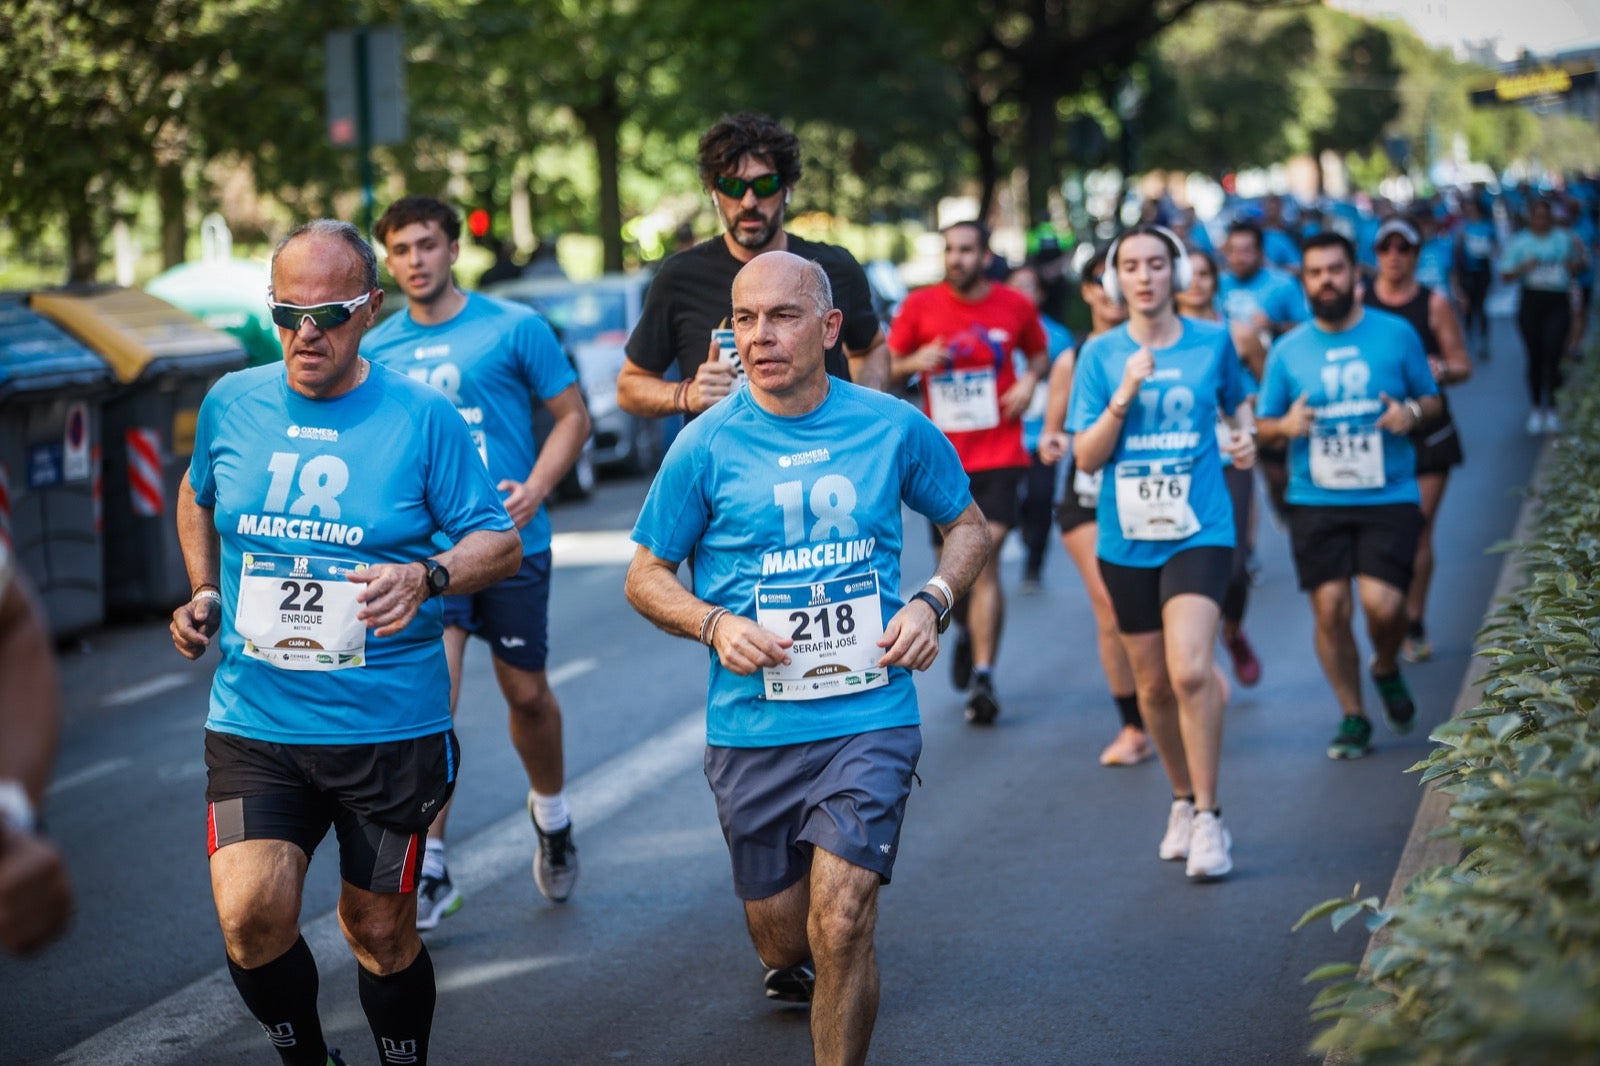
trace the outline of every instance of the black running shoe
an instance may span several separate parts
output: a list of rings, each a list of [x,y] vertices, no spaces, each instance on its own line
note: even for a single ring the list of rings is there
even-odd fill
[[[956,642],[951,657],[951,679],[953,687],[958,691],[965,691],[971,683],[973,666],[971,638],[965,627],[958,626]]]
[[[1409,687],[1402,674],[1398,670],[1388,677],[1380,677],[1374,673],[1372,678],[1380,694],[1385,721],[1394,732],[1402,735],[1411,732],[1415,724],[1416,708]]]
[[[808,1005],[812,1002],[815,977],[813,962],[807,961],[791,967],[767,969],[764,980],[765,993],[768,998],[777,1002]]]
[[[993,690],[992,681],[988,674],[978,674],[973,678],[965,709],[965,715],[968,722],[975,725],[991,725],[998,716],[1000,709]]]

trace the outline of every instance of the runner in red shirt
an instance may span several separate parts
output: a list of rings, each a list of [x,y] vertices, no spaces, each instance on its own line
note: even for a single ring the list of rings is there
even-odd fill
[[[985,276],[991,257],[987,228],[972,220],[945,227],[945,282],[910,293],[890,330],[892,372],[897,386],[919,374],[924,410],[952,442],[970,478],[972,495],[988,521],[992,538],[991,555],[968,596],[957,603],[958,641],[951,661],[954,687],[967,692],[966,717],[973,724],[991,724],[1000,713],[991,678],[1004,616],[1004,600],[998,576],[999,548],[1018,517],[1019,488],[1029,462],[1023,443],[1021,418],[1037,385],[1048,371],[1048,342],[1036,308],[1025,295]],[[1027,367],[1020,369],[1013,363],[1013,351],[1026,353]]]

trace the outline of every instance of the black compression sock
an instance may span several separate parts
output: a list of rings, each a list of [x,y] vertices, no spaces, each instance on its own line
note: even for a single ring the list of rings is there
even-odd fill
[[[1195,796],[1193,794],[1183,795],[1173,794],[1173,799],[1176,801],[1186,801],[1193,804],[1195,800]]]
[[[1425,638],[1425,629],[1424,624],[1420,621],[1410,621],[1407,627],[1407,636],[1414,640],[1419,640]]]
[[[425,1066],[436,999],[434,970],[425,944],[413,963],[404,970],[386,976],[378,975],[358,966],[359,997],[374,1037],[381,1063],[412,1066]]]
[[[261,1025],[286,1066],[325,1066],[327,1059],[325,1042],[317,1011],[318,975],[314,959],[305,940],[301,936],[290,949],[276,959],[260,967],[245,969],[228,959],[228,970],[245,1004]]]
[[[1136,695],[1116,696],[1114,694],[1113,698],[1117,706],[1119,714],[1124,725],[1140,729],[1144,729],[1144,725]]]

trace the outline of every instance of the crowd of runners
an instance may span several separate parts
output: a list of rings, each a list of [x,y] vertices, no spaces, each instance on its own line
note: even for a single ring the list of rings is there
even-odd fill
[[[1452,470],[1472,448],[1445,398],[1491,356],[1485,307],[1511,290],[1527,359],[1529,434],[1558,433],[1563,366],[1581,350],[1593,278],[1597,185],[1576,181],[1559,194],[1468,188],[1405,205],[1336,203],[1309,210],[1272,197],[1211,227],[1159,202],[1102,248],[1051,248],[1008,268],[979,219],[944,227],[944,280],[911,293],[889,323],[879,323],[865,273],[848,251],[787,233],[786,207],[803,174],[799,140],[771,119],[740,113],[704,134],[697,163],[721,230],[661,264],[627,345],[618,401],[638,417],[685,417],[637,519],[625,596],[656,627],[707,647],[707,770],[765,997],[808,1006],[817,1061],[862,1062],[879,1002],[873,931],[880,887],[890,881],[922,740],[913,674],[944,658],[971,727],[993,727],[1010,695],[1000,668],[1007,595],[1000,550],[1014,528],[1025,546],[1020,592],[1036,592],[1056,532],[1086,591],[1110,703],[1104,766],[1160,760],[1170,794],[1152,800],[1151,850],[1203,882],[1231,872],[1233,840],[1222,811],[1222,729],[1231,685],[1256,686],[1267,671],[1246,630],[1257,543],[1285,530],[1331,696],[1329,757],[1353,760],[1373,750],[1366,682],[1388,727],[1405,734],[1418,717],[1402,664],[1428,659],[1427,592],[1435,567],[1431,529]],[[445,821],[461,758],[452,727],[468,639],[486,641],[528,787],[533,882],[555,904],[578,889],[578,839],[566,799],[561,710],[546,677],[552,549],[544,502],[590,433],[586,404],[550,325],[533,312],[456,286],[460,217],[442,200],[414,195],[389,206],[374,237],[407,306],[380,323],[379,255],[352,225],[321,219],[297,228],[274,250],[269,301],[285,361],[227,376],[204,400],[177,518],[194,597],[172,615],[172,640],[185,657],[220,651],[205,732],[207,847],[229,974],[285,1064],[342,1062],[326,1045],[317,1009],[318,965],[300,932],[301,894],[313,850],[333,829],[342,879],[339,911],[375,1046],[385,1064],[427,1061],[436,989],[424,934],[464,905],[446,864]],[[934,570],[903,583],[900,548],[915,535],[933,537]],[[1064,285],[1083,299],[1089,328],[1077,339],[1057,319]],[[14,807],[39,799],[41,771],[17,767]],[[554,416],[541,445],[531,430],[535,398]],[[1371,653],[1363,665],[1353,624],[1358,603]],[[905,506],[926,517],[927,531],[903,528]]]

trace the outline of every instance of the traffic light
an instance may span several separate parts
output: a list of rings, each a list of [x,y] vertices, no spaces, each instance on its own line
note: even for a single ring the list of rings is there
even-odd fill
[[[488,235],[491,227],[491,217],[489,212],[481,207],[469,212],[467,219],[468,229],[471,236],[480,240]]]

